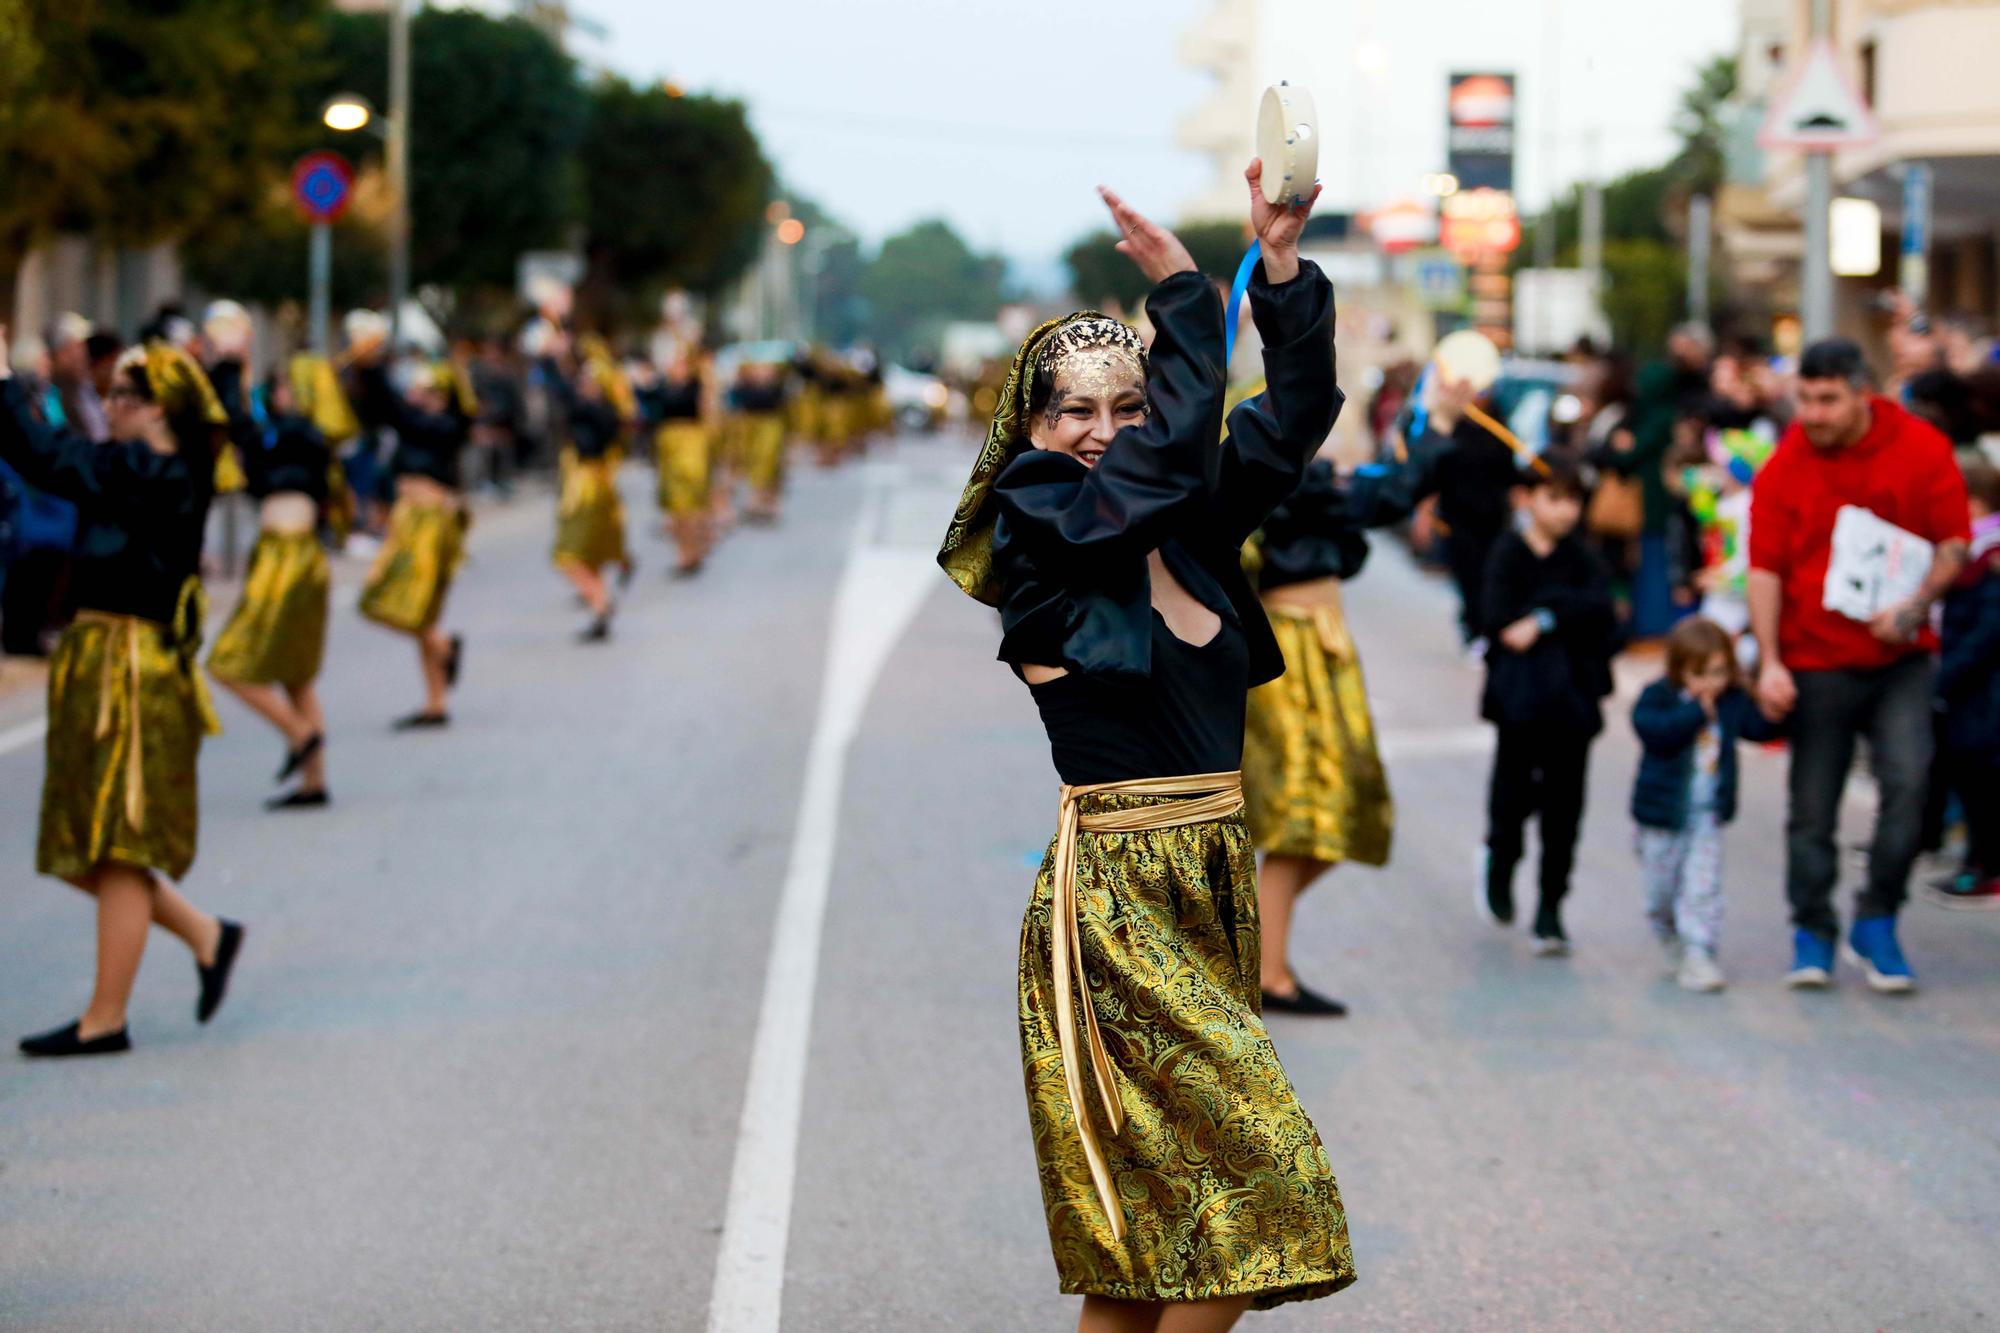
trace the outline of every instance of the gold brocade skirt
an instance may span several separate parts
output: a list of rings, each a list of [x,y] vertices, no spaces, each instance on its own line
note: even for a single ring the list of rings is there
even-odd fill
[[[616,480],[616,462],[609,454],[603,458],[573,461],[563,477],[556,540],[551,558],[559,566],[570,565],[595,570],[626,560],[624,511]]]
[[[786,458],[785,451],[786,434],[784,420],[777,412],[745,415],[744,426],[746,443],[745,464],[747,479],[754,489],[767,493],[777,491],[783,482]]]
[[[197,758],[210,718],[192,662],[173,645],[165,628],[155,622],[84,612],[64,631],[49,665],[45,762],[36,864],[42,874],[74,879],[107,862],[120,862],[181,879],[194,861],[198,829]]]
[[[1257,847],[1268,853],[1307,857],[1327,863],[1351,861],[1380,867],[1389,859],[1395,811],[1377,746],[1360,663],[1337,603],[1319,609],[1317,614],[1267,603],[1266,609],[1284,659],[1285,674],[1249,693],[1242,766],[1247,822]]]
[[[315,534],[266,531],[260,534],[252,552],[241,599],[218,638],[208,660],[209,670],[222,679],[245,684],[276,684],[297,688],[317,678],[323,660],[330,590],[329,564]]]
[[[659,506],[669,514],[678,517],[700,515],[709,505],[714,433],[709,426],[698,420],[676,420],[663,423],[658,429],[656,438]]]
[[[439,620],[452,581],[463,558],[467,519],[458,507],[404,496],[392,508],[388,532],[360,598],[361,614],[387,627],[414,634],[428,629]]]
[[[1019,979],[1019,1019],[1029,1111],[1051,1242],[1063,1292],[1137,1300],[1189,1301],[1248,1295],[1258,1307],[1324,1296],[1354,1281],[1352,1254],[1337,1184],[1319,1136],[1297,1101],[1260,1017],[1259,938],[1254,852],[1240,815],[1139,833],[1079,833],[1075,889],[1089,1000],[1103,1033],[1126,1118],[1122,1133],[1101,1138],[1128,1227],[1124,1241],[1115,1240],[1095,1190],[1067,1091],[1057,1030],[1051,939],[1055,847],[1045,858],[1024,920]],[[1156,804],[1162,798],[1104,793],[1080,798],[1083,814]]]

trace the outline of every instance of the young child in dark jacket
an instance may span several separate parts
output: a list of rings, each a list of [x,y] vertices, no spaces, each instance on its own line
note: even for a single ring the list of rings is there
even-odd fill
[[[1487,566],[1481,605],[1489,644],[1482,715],[1497,726],[1498,736],[1489,795],[1489,828],[1483,890],[1484,911],[1496,924],[1511,924],[1514,914],[1512,877],[1522,855],[1524,822],[1532,815],[1538,817],[1541,846],[1539,899],[1533,925],[1536,954],[1559,957],[1570,949],[1561,918],[1584,807],[1589,746],[1603,726],[1599,702],[1613,688],[1609,664],[1617,640],[1608,572],[1573,533],[1581,513],[1583,491],[1573,463],[1545,457],[1523,481],[1522,526],[1499,537]]]
[[[1942,901],[1953,906],[2000,906],[2000,473],[1982,463],[1965,468],[1973,525],[1973,544],[1965,569],[1943,600],[1941,652],[1934,688],[1941,719],[1939,734],[1943,771],[1963,806],[1967,836],[1966,860],[1961,874],[1939,886]]]
[[[1727,983],[1715,960],[1722,914],[1722,828],[1735,817],[1738,788],[1737,741],[1775,739],[1781,729],[1766,721],[1740,683],[1734,644],[1728,633],[1712,621],[1696,617],[1681,621],[1667,641],[1667,676],[1647,687],[1635,704],[1631,721],[1644,749],[1631,799],[1650,921],[1681,987],[1696,992],[1720,991]]]

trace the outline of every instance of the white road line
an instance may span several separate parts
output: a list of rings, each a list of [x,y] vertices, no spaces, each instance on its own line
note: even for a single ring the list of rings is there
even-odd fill
[[[779,1328],[803,1094],[825,907],[837,839],[845,764],[875,680],[926,595],[943,580],[927,550],[871,548],[867,536],[876,529],[885,491],[871,488],[836,596],[818,715],[810,746],[786,880],[778,903],[710,1301],[708,1333],[776,1333]]]
[[[0,756],[39,741],[45,735],[47,728],[46,716],[0,732]]]

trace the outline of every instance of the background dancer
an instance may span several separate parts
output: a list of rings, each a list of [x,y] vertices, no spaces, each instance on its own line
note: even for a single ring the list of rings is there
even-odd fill
[[[275,781],[300,777],[298,788],[267,803],[272,810],[325,806],[329,802],[324,765],[325,722],[314,684],[323,662],[331,577],[319,532],[328,497],[330,453],[318,428],[294,411],[294,397],[288,379],[274,376],[267,386],[266,424],[241,448],[249,490],[260,504],[260,533],[252,552],[240,600],[210,655],[207,668],[227,690],[281,731],[288,749]]]
[[[198,981],[197,1020],[206,1024],[221,1004],[243,935],[241,926],[199,909],[166,881],[184,878],[194,860],[198,830],[197,757],[204,735],[218,730],[195,659],[205,605],[198,573],[206,516],[213,492],[214,448],[227,418],[200,366],[183,353],[157,342],[122,355],[105,405],[111,444],[45,428],[11,372],[5,329],[0,326],[0,457],[33,485],[79,506],[75,573],[80,611],[59,642],[49,671],[46,755],[36,862],[38,872],[63,879],[97,899],[97,972],[91,1000],[77,1021],[20,1041],[25,1055],[58,1057],[117,1053],[131,1048],[125,1013],[152,924],[176,934],[195,954]]]
[[[359,360],[359,413],[372,427],[392,427],[398,440],[391,464],[396,497],[385,538],[360,599],[363,616],[416,640],[425,690],[425,706],[393,723],[396,730],[434,729],[449,725],[447,694],[457,681],[463,656],[463,639],[439,628],[446,598],[463,556],[468,517],[460,490],[459,461],[477,409],[461,377],[445,363],[421,370],[407,398],[391,387],[380,342],[364,349]]]

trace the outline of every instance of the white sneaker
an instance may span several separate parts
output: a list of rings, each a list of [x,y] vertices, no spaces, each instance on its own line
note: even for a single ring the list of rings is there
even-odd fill
[[[1666,975],[1670,978],[1676,977],[1679,973],[1685,950],[1680,938],[1675,934],[1661,935],[1656,934],[1656,942],[1660,948],[1665,961]]]
[[[1721,991],[1726,985],[1726,979],[1713,957],[1700,949],[1690,948],[1685,951],[1677,972],[1676,980],[1680,987],[1691,992],[1706,993]]]
[[[1570,941],[1560,936],[1536,936],[1533,941],[1532,952],[1534,956],[1547,958],[1566,957],[1571,953]]]

